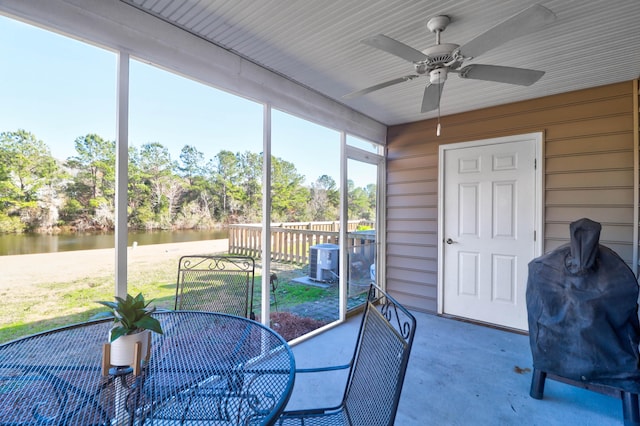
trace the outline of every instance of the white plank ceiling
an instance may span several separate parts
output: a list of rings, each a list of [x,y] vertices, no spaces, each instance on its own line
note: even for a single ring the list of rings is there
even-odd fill
[[[539,3],[553,11],[558,18],[553,24],[537,32],[515,39],[468,62],[536,69],[547,72],[537,83],[529,87],[466,79],[451,74],[445,86],[441,103],[441,114],[445,115],[638,78],[640,74],[640,0],[433,0],[144,0],[121,0],[264,67],[349,106],[386,125],[409,122],[435,117],[438,111],[420,113],[420,107],[427,76],[393,86],[350,100],[343,99],[342,95],[379,83],[413,73],[413,65],[397,57],[361,43],[362,39],[379,34],[384,34],[420,50],[435,44],[435,36],[425,28],[427,20],[436,15],[448,15],[453,21],[441,35],[442,41],[462,45],[493,26],[535,3]]]

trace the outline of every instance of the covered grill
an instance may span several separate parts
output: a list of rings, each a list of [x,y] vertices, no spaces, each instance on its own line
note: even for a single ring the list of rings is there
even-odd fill
[[[640,342],[640,327],[638,319],[638,285],[631,269],[613,250],[599,244],[601,225],[588,219],[580,219],[570,225],[571,242],[530,262],[526,297],[527,303],[530,340],[534,370],[530,396],[541,399],[543,395],[545,378],[551,378],[585,388],[619,396],[623,399],[623,412],[626,424],[640,424],[640,416],[638,410],[638,397],[640,376],[638,346]]]

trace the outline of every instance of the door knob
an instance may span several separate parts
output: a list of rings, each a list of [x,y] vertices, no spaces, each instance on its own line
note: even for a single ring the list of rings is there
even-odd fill
[[[445,242],[448,244],[452,244],[456,242],[450,238],[448,238]]]

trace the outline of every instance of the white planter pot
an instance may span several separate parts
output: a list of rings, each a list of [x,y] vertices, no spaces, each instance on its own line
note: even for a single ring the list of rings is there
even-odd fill
[[[141,342],[141,360],[146,356],[150,339],[150,330],[143,330],[141,332],[129,335],[122,336],[111,342],[110,349],[110,364],[113,366],[133,366],[135,361],[135,342]]]

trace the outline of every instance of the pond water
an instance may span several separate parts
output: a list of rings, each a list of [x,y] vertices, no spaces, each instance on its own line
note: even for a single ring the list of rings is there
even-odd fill
[[[113,232],[105,232],[103,233],[69,233],[53,235],[43,234],[0,234],[0,256],[7,255],[15,255],[97,249],[113,248],[115,244],[115,237]],[[160,244],[229,238],[227,229],[220,230],[210,230],[196,231],[192,230],[172,231],[154,231],[150,232],[136,231],[130,231],[128,235],[128,245],[131,246],[135,241],[139,245]]]

